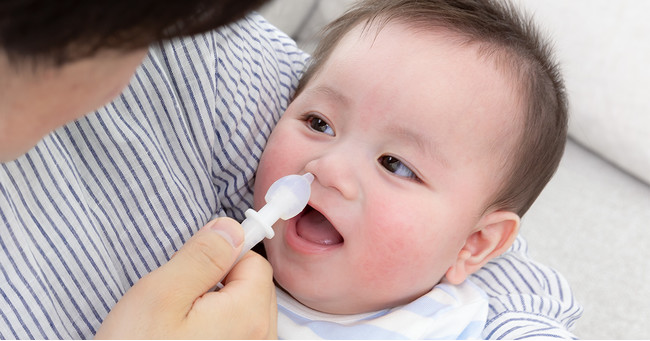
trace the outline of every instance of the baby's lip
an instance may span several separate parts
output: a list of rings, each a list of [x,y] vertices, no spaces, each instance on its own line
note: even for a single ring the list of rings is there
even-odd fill
[[[330,246],[342,244],[344,240],[342,236],[328,218],[318,209],[311,205],[307,205],[307,206],[300,215],[298,220],[296,222],[296,232],[300,238],[312,243],[325,246]]]

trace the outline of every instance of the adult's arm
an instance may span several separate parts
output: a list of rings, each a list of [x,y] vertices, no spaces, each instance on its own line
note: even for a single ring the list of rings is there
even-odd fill
[[[260,157],[273,128],[289,104],[309,56],[298,48],[292,39],[275,28],[259,15],[252,15],[243,20],[223,28],[214,37],[215,54],[214,65],[205,66],[206,72],[214,72],[216,76],[215,89],[216,100],[212,114],[215,121],[224,123],[213,126],[215,133],[207,136],[212,145],[211,163],[212,187],[217,189],[218,199],[224,210],[218,214],[229,216],[241,221],[245,218],[244,212],[252,206],[254,176]],[[195,94],[198,89],[190,83],[187,94]]]
[[[502,256],[494,259],[481,269],[471,276],[471,280],[485,290],[488,295],[490,305],[487,322],[483,334],[484,339],[560,338],[565,339],[576,338],[570,330],[582,313],[582,307],[578,304],[566,279],[560,274],[554,270],[529,258],[527,254],[527,246],[524,238],[518,237],[512,248]]]

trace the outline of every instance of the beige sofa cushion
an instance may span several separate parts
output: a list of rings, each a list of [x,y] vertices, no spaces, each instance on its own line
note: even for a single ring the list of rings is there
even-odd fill
[[[638,0],[574,0],[570,1],[560,0],[530,1],[519,0],[522,6],[532,11],[539,24],[543,25],[556,43],[557,54],[563,66],[570,103],[570,137],[650,185],[650,21],[646,18],[650,10],[650,1]]]

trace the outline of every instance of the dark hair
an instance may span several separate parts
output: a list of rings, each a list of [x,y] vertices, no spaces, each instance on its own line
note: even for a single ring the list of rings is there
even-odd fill
[[[353,28],[362,23],[366,28],[374,23],[378,23],[378,29],[390,22],[398,22],[414,28],[435,30],[442,29],[456,33],[461,37],[460,44],[477,44],[482,55],[493,60],[500,69],[513,79],[520,95],[525,111],[520,118],[515,118],[522,128],[512,151],[504,151],[508,164],[503,166],[506,175],[500,188],[490,201],[485,210],[502,209],[514,212],[521,216],[528,210],[557,169],[565,147],[568,121],[566,94],[558,66],[552,59],[550,46],[539,35],[531,20],[507,1],[485,0],[363,0],[325,28],[325,34],[313,55],[311,63],[303,76],[296,92],[296,97],[326,61],[342,37]]]
[[[194,0],[172,1],[148,0],[1,0],[0,5],[0,53],[5,52],[11,62],[31,61],[36,62],[48,62],[57,65],[93,55],[99,50],[107,48],[127,51],[148,46],[153,42],[180,36],[201,33],[224,25],[242,17],[248,12],[265,2],[267,0]]]

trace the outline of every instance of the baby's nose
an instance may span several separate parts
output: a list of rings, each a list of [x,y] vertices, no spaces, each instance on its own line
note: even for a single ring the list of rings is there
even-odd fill
[[[354,166],[358,161],[349,159],[351,157],[346,153],[328,152],[312,160],[305,166],[305,171],[313,174],[315,178],[314,183],[319,184],[324,187],[333,189],[340,193],[346,200],[355,200],[359,194],[359,184],[358,177],[362,175],[356,170]]]

